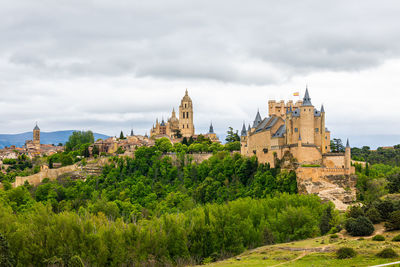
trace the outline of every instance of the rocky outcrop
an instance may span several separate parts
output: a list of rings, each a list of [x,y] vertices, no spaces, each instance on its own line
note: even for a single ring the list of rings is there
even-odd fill
[[[356,188],[355,188],[357,177],[356,175],[349,175],[344,173],[342,169],[332,169],[321,167],[300,167],[296,169],[298,189],[300,194],[315,194],[325,201],[332,201],[338,210],[346,210],[348,205],[356,200]]]

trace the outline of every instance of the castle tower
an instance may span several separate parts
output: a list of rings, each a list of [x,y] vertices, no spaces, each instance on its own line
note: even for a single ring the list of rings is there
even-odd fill
[[[346,170],[350,170],[351,166],[351,149],[349,143],[349,139],[347,139],[345,150],[345,166],[344,166]]]
[[[329,141],[330,143],[330,140],[327,141],[325,138],[326,134],[325,127],[325,112],[323,104],[321,107],[321,150],[322,154],[326,153],[327,151],[327,144],[325,144]]]
[[[40,129],[37,124],[37,122],[33,130],[33,141],[34,145],[40,148]]]
[[[306,91],[304,96],[302,105],[300,107],[300,134],[302,139],[302,143],[305,144],[314,144],[314,107],[311,102],[311,99],[309,95],[308,89],[306,86]]]
[[[194,135],[195,131],[193,121],[193,106],[191,98],[188,96],[188,92],[186,88],[185,95],[181,100],[181,104],[179,107],[179,126],[181,133],[183,137],[190,137]]]

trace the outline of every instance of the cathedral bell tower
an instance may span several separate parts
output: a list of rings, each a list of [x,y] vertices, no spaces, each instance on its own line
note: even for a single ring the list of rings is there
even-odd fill
[[[35,146],[40,147],[40,129],[37,124],[37,122],[33,130],[33,142]]]
[[[193,121],[193,106],[191,98],[188,96],[188,92],[186,88],[185,95],[182,99],[179,108],[179,128],[183,137],[190,137],[194,135],[195,131]]]

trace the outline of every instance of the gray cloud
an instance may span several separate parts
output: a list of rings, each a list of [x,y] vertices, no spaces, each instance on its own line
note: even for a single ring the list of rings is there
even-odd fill
[[[229,125],[239,128],[243,120],[250,121],[259,106],[266,116],[266,105],[268,98],[287,98],[293,90],[298,90],[310,82],[317,107],[323,101],[328,109],[331,104],[331,126],[344,135],[355,124],[365,132],[379,134],[379,129],[389,128],[390,122],[379,120],[380,115],[389,117],[389,121],[398,114],[393,102],[385,112],[376,111],[377,128],[364,128],[363,111],[373,105],[374,96],[366,96],[373,84],[393,100],[397,83],[395,62],[400,56],[399,4],[395,1],[312,1],[240,1],[236,0],[210,1],[187,1],[181,0],[161,1],[112,1],[48,0],[36,1],[23,0],[0,3],[0,127],[3,132],[17,132],[25,129],[36,120],[48,126],[48,130],[82,128],[91,128],[109,134],[118,134],[121,128],[127,132],[131,126],[143,134],[157,118],[167,117],[173,107],[177,108],[184,89],[189,88],[196,107],[196,129],[206,131],[211,120],[215,122],[215,128],[222,134]],[[354,112],[354,122],[347,124],[342,121],[350,111]],[[357,110],[350,110],[360,96],[366,98],[356,104]],[[361,79],[373,79],[363,84]]]

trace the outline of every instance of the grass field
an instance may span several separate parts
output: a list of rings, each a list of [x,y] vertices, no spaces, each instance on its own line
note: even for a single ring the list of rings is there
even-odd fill
[[[342,232],[338,234],[339,238],[331,238],[330,235],[301,241],[266,246],[247,251],[235,257],[206,265],[219,267],[226,266],[245,266],[249,267],[268,266],[296,266],[300,267],[317,266],[369,266],[397,261],[399,262],[400,258],[388,259],[383,259],[376,256],[378,252],[387,247],[393,248],[400,255],[400,242],[391,242],[392,238],[400,233],[400,231],[387,232],[383,232],[383,225],[377,225],[374,235],[362,238],[349,236]],[[336,259],[336,250],[341,247],[351,247],[356,250],[357,254],[356,258],[346,259]],[[370,239],[376,234],[381,234],[385,237],[386,241],[374,241]]]

